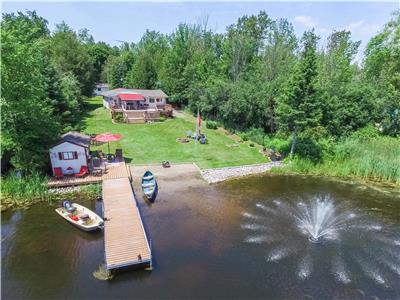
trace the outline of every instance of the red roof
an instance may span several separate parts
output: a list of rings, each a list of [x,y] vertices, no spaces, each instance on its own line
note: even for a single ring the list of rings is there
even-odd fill
[[[131,94],[125,93],[123,94],[118,94],[118,98],[119,97],[121,101],[127,101],[131,100],[134,101],[138,101],[145,100],[144,96],[140,94]]]

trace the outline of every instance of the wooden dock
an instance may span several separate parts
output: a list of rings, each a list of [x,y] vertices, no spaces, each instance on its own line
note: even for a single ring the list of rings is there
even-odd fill
[[[72,186],[83,185],[88,184],[99,183],[104,180],[112,179],[123,178],[129,177],[129,173],[126,164],[123,162],[119,163],[112,163],[107,165],[105,173],[101,176],[95,176],[90,174],[83,177],[79,178],[72,176],[64,176],[63,178],[57,179],[53,177],[48,181],[48,185],[50,188],[54,188]]]
[[[105,221],[104,235],[106,268],[109,270],[132,266],[147,265],[151,265],[152,258],[150,245],[146,235],[140,213],[133,192],[128,171],[127,176],[115,179],[103,179],[103,214]]]

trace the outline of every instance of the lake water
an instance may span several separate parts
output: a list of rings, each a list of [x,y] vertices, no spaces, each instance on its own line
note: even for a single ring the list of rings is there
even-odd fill
[[[2,214],[2,299],[36,299],[169,298],[264,298],[321,299],[326,298],[353,299],[400,298],[400,200],[397,194],[384,193],[360,186],[311,177],[267,175],[247,178],[210,186],[194,181],[185,186],[175,185],[169,189],[168,182],[160,183],[160,192],[156,203],[150,206],[139,198],[140,206],[147,231],[153,242],[154,271],[119,272],[112,281],[99,281],[92,274],[104,260],[104,242],[102,232],[88,233],[80,231],[63,220],[48,205],[35,205],[28,210],[8,211]],[[329,206],[311,210],[321,220],[320,225],[329,229],[322,242],[312,242],[298,223],[305,211],[302,207],[309,207],[316,199],[329,200]],[[101,201],[81,203],[101,214]]]

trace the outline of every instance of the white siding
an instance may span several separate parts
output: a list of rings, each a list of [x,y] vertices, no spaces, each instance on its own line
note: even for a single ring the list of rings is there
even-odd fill
[[[61,167],[64,174],[67,174],[66,170],[68,167],[72,167],[75,173],[79,173],[81,166],[87,166],[87,157],[86,159],[87,149],[84,147],[80,146],[67,142],[57,145],[50,149],[50,156],[53,173],[55,167]],[[78,158],[70,160],[59,160],[58,152],[74,152],[75,150],[78,154]]]
[[[108,87],[104,86],[96,86],[93,92],[94,96],[101,96],[103,92],[105,92],[109,90]]]

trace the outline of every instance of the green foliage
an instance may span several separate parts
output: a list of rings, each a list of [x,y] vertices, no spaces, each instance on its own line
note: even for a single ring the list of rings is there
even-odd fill
[[[207,122],[206,120],[206,128],[211,129],[217,129],[218,127],[218,123],[215,121],[208,120]]]
[[[321,118],[321,109],[316,89],[317,69],[317,56],[316,49],[317,37],[312,30],[303,34],[302,41],[303,48],[298,67],[292,78],[289,82],[289,85],[282,95],[282,100],[278,105],[277,111],[279,118],[279,127],[283,130],[287,130],[290,132],[298,132],[318,125]]]
[[[20,13],[18,15],[10,14],[4,15],[1,24],[2,56],[1,81],[1,120],[2,136],[1,143],[2,157],[10,157],[12,165],[19,169],[31,169],[44,167],[47,162],[44,155],[48,150],[48,146],[58,134],[59,128],[58,120],[53,116],[53,108],[48,97],[48,80],[46,76],[48,59],[46,55],[46,42],[48,31],[44,20],[37,17],[35,13],[29,12],[25,15]]]
[[[123,113],[122,112],[119,112],[115,113],[114,121],[118,123],[123,123],[124,121]]]
[[[243,133],[239,133],[239,134],[243,140],[244,141],[250,140],[260,145],[264,145],[264,143],[265,133],[260,129],[253,128]]]
[[[143,89],[156,89],[158,82],[158,73],[161,67],[162,57],[166,47],[166,41],[163,35],[154,31],[146,31],[139,43],[135,45],[134,52],[135,58],[132,67],[126,76],[125,84],[127,87]]]
[[[370,125],[367,126],[355,132],[350,136],[359,140],[367,140],[376,138],[380,136],[380,133],[378,129],[374,126],[370,124]]]
[[[102,75],[101,75],[110,86],[111,89],[115,88],[126,87],[125,83],[126,81],[128,71],[131,69],[134,59],[134,55],[131,50],[131,45],[125,45],[119,52],[118,54],[114,55],[110,55],[107,60],[103,67]]]
[[[63,74],[71,72],[75,75],[80,87],[82,95],[91,96],[92,94],[95,82],[94,71],[94,63],[87,49],[79,40],[76,33],[64,23],[56,25],[56,30],[51,39],[51,48],[52,60],[57,69]]]
[[[264,139],[264,146],[268,148],[278,152],[284,155],[285,155],[289,154],[290,150],[291,143],[291,139],[286,139],[281,137],[275,136],[271,137],[267,136]]]
[[[54,191],[50,191],[47,186],[47,178],[39,173],[35,172],[21,177],[14,172],[10,172],[7,176],[1,178],[1,196],[2,194],[1,204],[2,210],[11,207],[28,207],[34,203],[43,202],[55,202],[60,201],[66,198],[74,200],[77,199],[81,200],[84,199],[93,199],[101,193],[101,186],[97,185],[91,185],[83,186],[77,191],[65,193],[61,193]]]
[[[313,160],[297,156],[282,172],[294,172],[307,174],[335,176],[347,178],[350,177],[396,184],[400,184],[400,142],[397,138],[383,137],[378,137],[366,139],[353,137],[345,140],[339,143],[333,147],[333,153],[329,155],[325,154],[320,162],[317,163]]]
[[[86,48],[87,46],[88,53],[92,59],[94,70],[94,81],[97,82],[103,81],[101,77],[101,74],[103,70],[105,64],[107,60],[110,55],[114,54],[115,50],[113,49],[107,44],[103,42],[93,43],[95,42],[89,42],[91,43],[87,43]]]
[[[393,136],[400,136],[400,9],[393,14],[393,18],[385,26],[383,30],[370,40],[367,46],[365,64],[365,81],[375,89],[377,102],[379,109],[379,115],[378,120],[384,133]]]
[[[28,176],[29,177],[23,178],[18,177],[15,172],[11,172],[7,177],[2,178],[1,183],[1,188],[2,198],[6,201],[13,201],[19,203],[26,201],[39,200],[44,200],[46,197],[48,191],[46,178],[38,173],[33,173]]]

